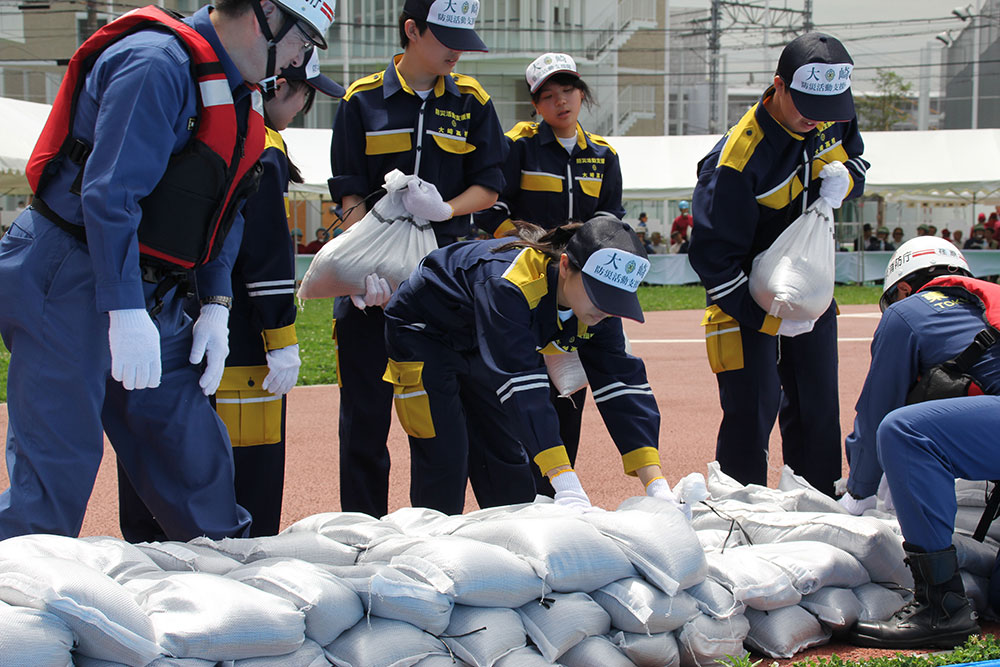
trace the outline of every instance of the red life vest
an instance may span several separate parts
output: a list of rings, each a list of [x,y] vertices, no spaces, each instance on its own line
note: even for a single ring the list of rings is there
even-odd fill
[[[78,186],[90,147],[72,135],[78,99],[87,75],[103,50],[121,39],[144,29],[165,29],[175,36],[188,52],[198,99],[198,113],[192,138],[180,152],[172,155],[162,179],[150,194],[140,201],[143,212],[138,231],[140,253],[146,258],[175,267],[192,268],[216,257],[242,200],[255,189],[260,171],[258,160],[264,148],[265,132],[260,93],[255,88],[244,135],[239,132],[235,106],[223,67],[210,43],[194,28],[153,5],[130,11],[97,31],[73,54],[48,118],[25,170],[35,196],[42,196],[47,182],[69,159],[80,166],[80,175],[74,185]]]

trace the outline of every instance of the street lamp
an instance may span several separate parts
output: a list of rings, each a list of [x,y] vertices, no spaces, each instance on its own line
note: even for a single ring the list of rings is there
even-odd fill
[[[964,23],[968,21],[968,28],[972,31],[973,41],[973,55],[971,125],[972,129],[978,129],[979,86],[980,70],[980,30],[976,20],[979,16],[978,11],[972,2],[964,6],[957,6],[950,13]],[[941,39],[940,35],[936,38]]]
[[[947,30],[937,34],[935,38],[943,43],[946,47],[950,47],[954,41],[954,36],[951,30]]]

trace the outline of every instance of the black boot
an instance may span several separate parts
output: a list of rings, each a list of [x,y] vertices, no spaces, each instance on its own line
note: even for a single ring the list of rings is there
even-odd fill
[[[915,585],[913,601],[907,604],[886,621],[859,621],[850,632],[849,641],[860,646],[896,649],[933,647],[940,648],[952,648],[964,642],[968,636],[980,632],[975,611],[965,593],[958,567],[955,547],[928,553],[917,551],[914,546],[903,543],[907,556],[905,561],[912,571]]]

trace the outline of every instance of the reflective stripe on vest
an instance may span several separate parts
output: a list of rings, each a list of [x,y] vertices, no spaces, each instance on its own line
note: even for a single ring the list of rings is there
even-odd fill
[[[198,100],[198,115],[195,133],[182,152],[198,141],[220,158],[226,172],[225,181],[213,197],[217,204],[208,219],[200,221],[199,239],[182,239],[183,253],[157,243],[144,243],[143,230],[139,232],[140,253],[172,265],[190,268],[208,261],[217,253],[234,213],[233,193],[257,161],[264,148],[265,131],[262,99],[258,90],[253,90],[245,137],[239,134],[235,107],[226,74],[212,46],[197,30],[163,10],[152,5],[131,11],[99,29],[73,54],[48,118],[33,151],[26,170],[29,183],[36,195],[41,195],[49,177],[58,171],[65,158],[80,155],[79,142],[72,137],[78,98],[87,75],[102,52],[120,39],[144,29],[159,28],[168,30],[185,48],[191,59]],[[176,202],[182,211],[184,202]]]

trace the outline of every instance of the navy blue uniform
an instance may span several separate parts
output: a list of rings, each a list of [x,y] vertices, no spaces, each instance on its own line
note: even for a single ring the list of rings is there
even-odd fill
[[[258,191],[244,205],[245,231],[232,274],[233,302],[229,320],[229,353],[224,374],[214,398],[216,410],[226,426],[233,448],[237,502],[251,513],[252,521],[249,537],[275,535],[279,531],[284,482],[286,397],[272,395],[260,387],[268,372],[266,352],[296,344],[294,292],[295,284],[294,248],[288,230],[287,196],[289,171],[284,142],[278,131],[268,128],[265,149],[260,159],[263,167]],[[163,539],[163,534],[119,467],[119,502],[122,532],[131,541],[151,541]]]
[[[507,150],[500,124],[489,96],[474,78],[459,74],[440,77],[425,101],[398,74],[395,64],[401,56],[397,56],[387,69],[353,82],[339,106],[333,130],[329,187],[334,202],[349,196],[366,197],[381,188],[386,174],[395,168],[434,184],[446,202],[475,184],[500,193],[504,183],[501,169]],[[384,316],[381,308],[356,309],[348,298],[338,298],[334,307],[334,337],[337,348],[338,382],[341,387],[339,428],[341,509],[381,516],[387,512],[389,457],[386,445],[391,416],[392,389],[382,378],[387,360],[384,344]],[[470,217],[465,215],[432,224],[440,247],[468,234]]]
[[[538,250],[517,248],[492,252],[508,240],[460,243],[430,253],[386,306],[386,340],[390,358],[385,377],[392,382],[397,413],[411,440],[411,503],[449,513],[462,512],[466,479],[485,475],[484,484],[507,495],[490,504],[530,501],[535,491],[525,464],[529,456],[543,472],[570,462],[560,438],[557,416],[548,398],[549,378],[539,353],[578,349],[601,414],[619,450],[626,474],[658,462],[659,412],[641,360],[626,353],[620,318],[609,318],[588,329],[573,316],[562,322],[557,309],[558,266]],[[476,467],[482,461],[506,463],[506,471],[498,464],[492,470]],[[505,472],[505,477],[492,476],[494,470]]]
[[[513,229],[512,220],[525,220],[549,230],[572,220],[585,221],[597,215],[610,215],[621,219],[625,212],[622,206],[622,176],[617,152],[601,136],[587,132],[577,123],[576,144],[568,151],[560,142],[549,125],[544,120],[540,122],[520,122],[506,134],[510,150],[504,167],[505,187],[496,204],[489,210],[475,215],[476,226],[500,238]],[[549,395],[559,415],[562,440],[567,450],[571,463],[575,463],[579,443],[583,407],[587,393],[586,387],[565,398],[558,397],[558,390],[553,386]],[[549,495],[555,494],[547,480],[538,475],[536,485]]]
[[[819,196],[819,171],[829,162],[842,161],[853,179],[847,199],[862,195],[867,164],[860,156],[864,147],[855,121],[821,124],[805,136],[789,131],[772,118],[763,103],[774,91],[769,89],[698,165],[698,181],[692,201],[694,229],[688,257],[707,290],[708,306],[704,320],[709,360],[719,385],[723,416],[718,437],[716,456],[724,472],[744,483],[766,484],[768,440],[775,418],[779,414],[785,463],[819,489],[832,495],[834,482],[840,475],[840,450],[835,303],[818,319],[812,332],[791,338],[776,336],[780,320],[767,314],[752,298],[747,284],[754,257],[764,250]]]
[[[1000,478],[1000,459],[997,455],[997,434],[1000,429],[1000,350],[994,345],[972,367],[969,373],[987,395],[926,401],[904,407],[907,392],[927,369],[957,355],[972,343],[974,336],[985,327],[982,303],[966,291],[955,287],[930,287],[888,307],[873,337],[871,367],[858,405],[854,433],[846,440],[851,470],[848,489],[857,495],[872,495],[884,470],[891,489],[898,520],[906,541],[930,552],[951,547],[956,510],[954,479],[993,480]],[[993,607],[1000,608],[1000,572],[993,572],[991,596]],[[995,291],[997,285],[968,279]]]
[[[158,30],[144,30],[120,40],[101,53],[84,82],[76,111],[73,133],[93,147],[82,175],[82,196],[70,193],[80,168],[66,160],[42,192],[46,204],[68,223],[86,226],[86,244],[30,208],[19,216],[0,245],[0,331],[9,350],[7,463],[11,487],[0,496],[0,539],[27,533],[78,534],[103,453],[102,427],[130,479],[171,539],[186,540],[201,535],[217,538],[245,535],[251,517],[234,501],[232,452],[225,428],[198,386],[201,370],[188,362],[192,342],[191,323],[176,287],[163,296],[163,307],[153,318],[160,332],[162,374],[159,388],[129,391],[111,378],[107,310],[153,307],[155,284],[142,281],[136,232],[142,213],[139,202],[156,187],[172,153],[180,151],[192,137],[192,119],[198,117],[198,98],[188,52],[175,37]],[[259,93],[246,86],[235,64],[226,54],[210,20],[208,7],[185,20],[210,42],[223,66],[239,119],[252,107],[262,113]],[[243,219],[238,215],[218,257],[197,270],[198,286],[205,295],[231,295],[230,272],[242,235]]]

